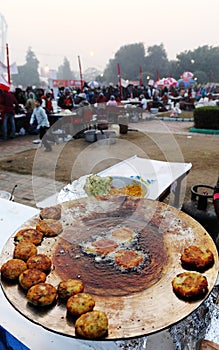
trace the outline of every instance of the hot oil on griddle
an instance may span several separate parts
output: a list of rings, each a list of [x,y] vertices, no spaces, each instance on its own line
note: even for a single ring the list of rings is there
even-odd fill
[[[56,272],[62,280],[70,278],[80,278],[84,283],[87,292],[98,295],[105,296],[123,296],[142,291],[154,284],[161,278],[163,266],[165,265],[166,257],[162,235],[154,224],[143,221],[136,217],[121,217],[100,215],[97,217],[92,217],[91,220],[86,220],[83,225],[69,228],[65,230],[58,244],[54,255],[53,262]],[[81,248],[81,244],[88,241],[93,242],[98,235],[104,235],[115,227],[129,227],[138,233],[138,244],[134,247],[137,253],[139,248],[146,253],[147,258],[144,262],[143,266],[136,269],[130,269],[126,272],[119,270],[113,263],[100,262],[95,262],[94,256],[84,253]]]

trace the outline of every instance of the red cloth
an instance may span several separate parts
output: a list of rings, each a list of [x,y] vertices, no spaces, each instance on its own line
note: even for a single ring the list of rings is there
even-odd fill
[[[1,94],[0,95],[0,106],[2,113],[3,116],[5,112],[6,113],[10,113],[15,114],[15,106],[17,106],[18,108],[19,105],[17,100],[13,93],[9,91],[5,91]]]
[[[49,114],[53,112],[53,107],[51,98],[47,98],[46,96],[42,96],[42,99],[46,100],[45,101],[45,109],[47,114]]]
[[[98,96],[97,101],[97,103],[106,103],[107,101],[106,97],[104,95],[102,96]]]

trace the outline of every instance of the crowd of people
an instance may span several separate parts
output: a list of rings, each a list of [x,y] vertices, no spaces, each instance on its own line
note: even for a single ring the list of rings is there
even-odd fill
[[[112,85],[95,88],[91,88],[85,83],[82,89],[71,87],[60,87],[56,92],[51,88],[42,89],[29,87],[25,90],[16,87],[15,92],[0,90],[0,105],[2,124],[2,136],[4,140],[16,137],[15,114],[25,113],[27,122],[30,128],[33,126],[37,128],[41,140],[50,126],[48,116],[54,113],[54,101],[59,110],[72,110],[91,105],[98,105],[115,106],[120,105],[122,100],[134,99],[140,102],[136,106],[148,111],[153,107],[158,107],[162,112],[170,108],[169,104],[170,98],[174,98],[181,97],[187,103],[206,99],[210,100],[215,92],[215,86],[210,86],[206,87],[200,86],[191,86],[187,87],[183,86],[158,87],[154,86],[135,86],[131,85],[126,88],[122,88],[117,85],[115,86]],[[46,151],[50,151],[51,147],[48,144],[44,144]],[[171,108],[176,107],[174,102]]]

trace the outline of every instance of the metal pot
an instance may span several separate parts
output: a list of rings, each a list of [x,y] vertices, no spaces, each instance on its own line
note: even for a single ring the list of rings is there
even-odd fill
[[[199,184],[191,187],[191,201],[184,203],[182,207],[182,211],[183,211],[192,217],[196,220],[206,229],[216,243],[218,241],[219,233],[219,221],[215,212],[213,201],[213,195],[215,187],[209,185],[203,184]],[[202,193],[199,192],[199,189],[201,189]],[[209,193],[209,189],[210,191],[212,193]]]

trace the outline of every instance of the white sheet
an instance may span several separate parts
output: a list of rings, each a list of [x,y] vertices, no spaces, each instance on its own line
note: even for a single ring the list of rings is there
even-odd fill
[[[133,156],[99,173],[101,175],[107,176],[110,175],[116,175],[132,177],[139,176],[147,185],[149,189],[149,194],[148,198],[154,200],[158,199],[161,194],[181,176],[187,173],[191,169],[192,165],[191,163],[186,163],[168,162],[149,159],[142,158],[135,156]]]

